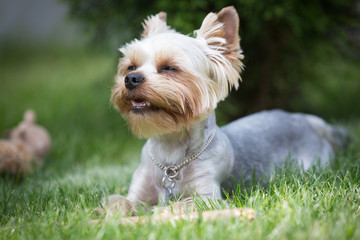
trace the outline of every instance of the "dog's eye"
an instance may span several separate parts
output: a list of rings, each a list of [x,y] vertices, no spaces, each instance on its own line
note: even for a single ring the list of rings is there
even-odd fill
[[[170,66],[165,66],[161,68],[161,71],[176,71],[176,69]]]
[[[126,69],[129,71],[133,71],[136,70],[136,67],[134,66],[130,66]]]

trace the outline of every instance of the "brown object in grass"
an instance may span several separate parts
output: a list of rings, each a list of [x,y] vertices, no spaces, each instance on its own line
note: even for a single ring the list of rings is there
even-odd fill
[[[26,110],[23,121],[9,132],[8,139],[0,140],[0,173],[8,173],[12,175],[17,175],[22,177],[27,173],[31,172],[34,166],[37,166],[41,164],[44,156],[50,152],[51,144],[50,136],[46,129],[36,124],[36,116],[35,112],[31,110]]]
[[[254,209],[246,208],[236,208],[232,209],[214,210],[199,212],[195,212],[179,214],[163,213],[157,214],[150,216],[143,216],[125,217],[120,219],[120,223],[123,225],[136,224],[140,223],[141,224],[145,224],[149,222],[155,222],[155,223],[168,221],[172,222],[176,222],[182,220],[193,222],[201,220],[204,221],[214,221],[218,219],[223,219],[223,220],[232,218],[236,218],[242,220],[242,221],[246,220],[250,221],[254,220],[256,216],[256,212]]]

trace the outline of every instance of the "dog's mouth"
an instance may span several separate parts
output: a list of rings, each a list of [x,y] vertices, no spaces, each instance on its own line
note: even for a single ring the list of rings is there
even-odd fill
[[[148,110],[152,109],[152,105],[150,104],[151,103],[142,99],[131,99],[132,106],[131,110],[135,111],[139,111]]]

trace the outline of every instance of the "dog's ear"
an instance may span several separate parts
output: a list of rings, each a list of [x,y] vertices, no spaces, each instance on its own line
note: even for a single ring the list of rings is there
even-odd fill
[[[171,30],[169,26],[167,26],[166,22],[167,14],[164,12],[159,12],[158,14],[154,16],[150,16],[146,19],[144,21],[142,24],[142,25],[144,29],[143,34],[142,32],[141,37],[145,38],[146,37],[160,33],[166,32]]]
[[[217,15],[218,15],[218,20],[222,23],[223,23],[224,38],[226,39],[226,45],[228,49],[228,51],[236,50],[240,49],[240,38],[238,34],[239,30],[239,18],[237,13],[234,7],[226,7],[221,10]]]
[[[240,38],[238,34],[239,28],[239,18],[235,8],[231,6],[222,9],[218,14],[210,13],[206,16],[199,30],[196,31],[196,38],[200,40],[205,40],[208,47],[206,54],[213,63],[213,76],[219,84],[220,92],[219,100],[224,99],[228,94],[229,90],[233,87],[237,89],[241,80],[240,72],[242,71],[243,67],[242,59],[244,58],[240,45]]]

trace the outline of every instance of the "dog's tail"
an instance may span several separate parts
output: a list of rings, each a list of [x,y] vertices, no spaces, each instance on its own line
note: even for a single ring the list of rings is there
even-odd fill
[[[332,125],[327,123],[322,119],[319,117],[313,115],[307,114],[306,113],[305,117],[308,122],[313,129],[314,129],[321,135],[328,140],[334,149],[342,151],[344,151],[351,141],[351,137],[350,134],[346,128],[341,126]]]

